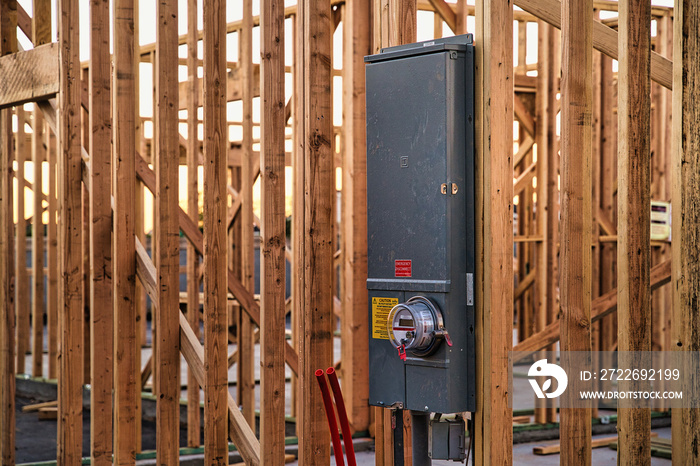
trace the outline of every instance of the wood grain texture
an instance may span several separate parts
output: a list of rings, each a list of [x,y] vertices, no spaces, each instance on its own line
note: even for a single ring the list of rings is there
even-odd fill
[[[14,272],[14,230],[13,207],[13,167],[14,151],[12,121],[12,110],[4,109],[0,111],[0,385],[0,461],[4,464],[15,464],[15,348],[16,338]],[[17,51],[17,0],[0,1],[0,57]]]
[[[156,438],[157,460],[159,464],[177,465],[179,461],[179,374],[180,370],[179,343],[179,327],[176,312],[179,305],[178,165],[179,147],[178,132],[177,17],[177,3],[169,1],[159,1],[157,5],[156,60],[155,76],[156,94],[155,130],[156,138],[156,197],[155,240],[157,244],[155,253],[158,281],[159,305],[156,310],[156,326],[155,393],[157,397]]]
[[[241,189],[233,207],[240,207],[240,249],[241,281],[246,290],[253,293],[255,289],[255,263],[253,196],[253,185],[260,173],[260,161],[256,162],[253,153],[253,100],[256,84],[259,96],[260,84],[260,67],[258,66],[257,79],[254,73],[253,57],[253,21],[252,0],[243,0],[243,17],[240,46],[240,87],[242,102],[242,155],[240,175],[241,179]],[[238,400],[243,408],[243,414],[251,426],[255,426],[255,387],[254,354],[255,343],[253,335],[254,325],[247,313],[239,313],[238,342],[239,351],[237,373],[238,387]],[[231,223],[232,225],[235,211]]]
[[[599,223],[606,220],[610,220],[610,225],[614,225],[614,231],[617,235],[617,203],[615,198],[617,187],[617,116],[609,105],[602,107],[602,119],[600,155],[600,188],[601,210],[598,216]],[[600,248],[599,293],[606,293],[617,286],[617,244],[601,243]],[[613,78],[612,59],[604,54],[601,58],[601,77],[602,81],[601,100],[607,102],[617,100],[617,82]],[[602,320],[601,329],[601,345],[604,350],[612,351],[617,342],[617,320],[615,315]]]
[[[114,297],[115,307],[114,324],[115,328],[114,411],[114,461],[116,465],[133,464],[138,444],[138,412],[137,405],[140,389],[137,378],[140,368],[137,344],[138,315],[135,305],[135,285],[136,265],[133,259],[135,252],[135,159],[136,155],[135,126],[135,114],[134,37],[132,33],[135,19],[134,0],[115,0],[114,31],[114,55],[113,148],[114,204]]]
[[[556,93],[555,82],[558,75],[558,60],[556,53],[554,28],[541,20],[538,24],[538,72],[536,106],[537,127],[536,134],[538,151],[537,170],[538,187],[537,196],[538,213],[537,218],[537,230],[544,240],[536,246],[537,256],[536,274],[538,305],[535,333],[541,331],[553,321],[558,311],[557,293],[558,283],[558,262],[557,253],[559,210],[558,171],[558,159],[556,139]],[[553,401],[547,400],[541,403],[538,398],[535,413],[535,423],[556,422],[556,412]]]
[[[389,24],[390,28],[389,37],[389,46],[393,46],[406,44],[416,42],[417,32],[417,9],[416,0],[389,0]]]
[[[260,358],[261,371],[260,422],[261,459],[264,464],[284,464],[285,366],[284,362],[286,298],[286,262],[285,257],[286,237],[285,198],[285,123],[284,12],[283,4],[273,0],[263,0],[261,4],[261,105],[262,109],[261,130],[261,206],[262,214],[261,237],[261,301]],[[250,229],[250,224],[243,226]]]
[[[28,36],[32,41],[35,46],[46,44],[52,41],[51,32],[51,0],[32,0],[32,7],[33,15],[31,19],[32,29],[32,34]]]
[[[198,119],[197,114],[199,103],[199,97],[196,87],[198,69],[197,50],[197,0],[188,0],[187,18],[188,22],[187,59],[188,67],[187,94],[188,98],[187,113],[187,188],[188,202],[187,212],[192,221],[198,224],[199,218],[198,156],[199,152],[198,129]],[[198,256],[193,246],[188,243],[187,250],[187,319],[196,336],[199,337],[200,321],[199,311],[200,303],[199,297]],[[200,419],[200,393],[195,377],[188,368],[187,389],[188,408],[187,413],[187,442],[189,447],[197,447],[200,443],[201,428]]]
[[[651,265],[650,226],[650,190],[651,176],[650,127],[651,99],[650,94],[651,6],[648,2],[637,0],[621,0],[619,14],[618,121],[618,325],[618,350],[621,356],[620,367],[638,367],[644,362],[639,356],[625,352],[651,352],[651,293],[649,283],[649,273]],[[618,465],[636,465],[646,463],[650,457],[650,442],[651,414],[648,409],[630,408],[623,401],[618,408]],[[646,383],[623,382],[619,388],[630,390],[647,390],[651,388]]]
[[[26,210],[26,190],[23,182],[21,188],[17,190],[17,214],[15,247],[14,274],[15,278],[17,334],[17,372],[30,374],[31,368],[26,368],[26,356],[30,351],[31,346],[30,311],[30,301],[28,275],[26,260],[27,251],[26,222],[25,214]],[[15,113],[18,123],[15,150],[15,159],[17,164],[16,179],[25,181],[25,168],[27,156],[27,148],[25,144],[25,126],[26,116],[24,108],[21,106],[16,108]]]
[[[134,145],[135,149],[140,148],[143,134],[143,123],[140,117],[140,104],[141,100],[140,81],[140,61],[136,59],[140,41],[139,2],[133,2],[133,44],[131,48],[135,49],[131,61],[134,85],[133,98],[134,105],[132,107],[134,113],[135,141]],[[139,280],[134,280],[134,303],[135,309],[133,313],[135,320],[135,334],[134,343],[135,365],[138,369],[142,366],[141,346],[146,342],[145,334],[147,325],[146,310],[146,296],[141,288]],[[135,193],[134,200],[135,208],[132,222],[135,235],[145,242],[144,214],[144,189],[142,183],[135,183]],[[142,422],[135,422],[135,434],[136,438],[135,449],[137,453],[142,451]],[[142,397],[136,395],[135,416],[137,420],[142,418]],[[153,359],[153,352],[149,358]],[[144,336],[140,333],[142,329]]]
[[[58,254],[57,195],[57,138],[46,121],[46,130],[48,146],[47,150],[48,170],[48,195],[47,250],[47,287],[46,304],[48,335],[48,379],[56,379],[58,372]]]
[[[45,309],[44,296],[44,226],[42,216],[43,208],[42,204],[43,200],[42,190],[43,182],[43,162],[45,158],[44,133],[44,124],[42,113],[35,106],[32,139],[32,160],[34,169],[33,194],[32,243],[32,319],[33,345],[32,374],[36,377],[43,377],[43,343],[44,326],[43,322]]]
[[[344,6],[343,29],[343,66],[346,71],[343,81],[343,108],[344,148],[342,188],[342,268],[343,272],[341,332],[341,358],[342,362],[341,373],[345,402],[351,427],[355,431],[365,430],[369,427],[370,409],[368,402],[369,395],[368,374],[368,301],[366,288],[367,266],[366,173],[365,71],[364,56],[371,54],[369,27],[371,1],[359,0]]]
[[[225,31],[226,3],[221,0],[212,0],[203,4],[204,46],[204,94],[203,105],[204,127],[204,342],[204,429],[205,463],[209,465],[228,465],[227,419],[227,295],[226,276],[227,268],[226,235],[226,152],[228,141],[225,107],[226,65],[226,35]]]
[[[332,144],[331,71],[331,56],[332,30],[330,4],[323,0],[303,0],[300,4],[303,36],[302,47],[304,73],[303,82],[304,114],[304,129],[300,136],[304,139],[304,240],[302,253],[304,268],[304,295],[299,322],[300,349],[299,354],[300,400],[299,460],[300,464],[322,464],[328,462],[330,451],[329,436],[320,391],[316,389],[315,370],[328,367],[332,364],[333,294],[332,286],[333,266],[331,201],[332,197],[334,176]]]
[[[59,68],[58,64],[59,54],[59,48],[57,43],[42,45],[30,50],[20,52],[0,58],[0,108],[32,101],[54,97],[58,91],[59,85],[58,78]]]
[[[90,160],[89,209],[90,227],[89,231],[90,249],[90,308],[91,410],[91,463],[98,465],[112,464],[113,442],[113,397],[114,319],[112,244],[111,168],[112,148],[111,79],[111,61],[109,45],[109,0],[90,0],[90,66],[89,70],[90,102],[89,121],[90,131],[89,144]]]
[[[508,390],[509,384],[508,353],[511,349],[513,314],[513,180],[513,142],[512,137],[513,103],[513,11],[511,2],[501,0],[476,1],[477,20],[476,25],[476,124],[476,190],[477,218],[483,218],[483,230],[476,231],[477,275],[483,277],[483,283],[477,284],[476,323],[477,349],[477,392],[476,433],[476,463],[512,465],[512,449],[502,447],[512,443],[512,410],[508,408]]]
[[[34,165],[34,201],[32,229],[32,251],[33,287],[32,312],[34,325],[33,330],[33,376],[42,376],[43,344],[43,318],[45,310],[44,293],[44,228],[42,216],[36,214],[42,211],[43,164],[45,160],[46,144],[43,119],[38,107],[35,106],[32,139],[32,158]],[[51,42],[51,7],[50,0],[33,0],[32,35],[32,41],[36,47]],[[58,59],[51,59],[51,63],[58,64]]]
[[[59,283],[59,325],[60,331],[58,401],[58,461],[64,464],[77,464],[81,461],[82,443],[82,413],[83,353],[84,349],[83,334],[84,309],[82,299],[82,237],[81,172],[80,83],[81,79],[78,49],[73,45],[79,42],[78,0],[60,0],[58,4],[59,50],[59,73],[60,89],[58,115],[59,138],[59,215],[61,220],[59,224],[59,258],[61,279]]]
[[[672,342],[677,351],[700,351],[700,320],[697,310],[697,304],[700,297],[700,263],[698,256],[700,237],[700,199],[698,191],[700,184],[700,107],[697,99],[700,94],[700,37],[697,33],[700,23],[700,4],[691,0],[684,0],[675,2],[674,19],[674,60],[673,127],[672,152],[673,162],[672,185],[673,219],[672,223],[673,249],[673,264],[672,281],[674,313],[673,317]],[[675,410],[672,422],[672,452],[674,464],[700,465],[700,450],[696,447],[700,442],[700,408]],[[700,382],[698,373],[688,368],[683,382],[688,388],[697,387]]]
[[[565,0],[562,4],[562,28],[561,151],[561,210],[560,293],[561,309],[560,330],[562,351],[591,351],[591,203],[591,176],[592,140],[591,136],[592,88],[592,34],[593,8],[591,0]],[[569,464],[591,464],[591,418],[590,407],[561,410],[562,462]],[[572,387],[563,395],[573,400],[578,391],[577,386],[579,381],[572,379]]]
[[[562,11],[562,4],[557,0],[515,0],[515,5],[530,13],[536,17],[549,23],[557,28],[561,29],[563,16],[558,12]],[[592,46],[598,50],[614,59],[618,59],[618,32],[597,20],[593,20],[592,41]],[[663,57],[655,52],[651,52],[651,79],[657,82],[667,88],[672,89],[672,81],[673,65],[671,61]]]

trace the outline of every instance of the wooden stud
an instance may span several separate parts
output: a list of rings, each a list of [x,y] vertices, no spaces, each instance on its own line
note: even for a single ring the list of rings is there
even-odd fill
[[[370,32],[368,26],[370,19],[370,0],[362,0],[345,4],[343,25],[343,67],[345,71],[343,82],[343,109],[344,145],[342,177],[342,258],[343,282],[341,332],[341,358],[343,362],[341,372],[345,401],[351,428],[355,431],[366,430],[369,426],[370,409],[368,405],[369,390],[368,381],[368,304],[366,287],[367,269],[366,173],[365,71],[364,56],[370,54]]]
[[[228,141],[225,107],[226,81],[225,76],[226,36],[225,29],[226,3],[221,0],[212,0],[203,4],[204,48],[204,95],[203,104],[204,126],[204,333],[204,354],[205,372],[204,376],[205,448],[205,463],[209,465],[228,465],[227,422],[227,302],[226,275],[227,270],[226,237],[226,148]],[[161,319],[171,319],[166,314],[167,310],[177,308],[177,303],[166,305],[161,292],[159,308]],[[177,219],[174,214],[170,220],[177,231]],[[177,198],[170,201],[177,203]],[[179,263],[173,262],[173,267]]]
[[[137,344],[138,313],[135,307],[135,279],[136,273],[134,231],[136,221],[134,201],[135,189],[134,162],[136,151],[134,124],[135,85],[134,68],[134,37],[131,33],[134,26],[134,0],[116,0],[114,4],[114,101],[112,105],[114,141],[113,165],[114,187],[114,333],[114,464],[132,464],[135,459],[141,419],[137,406],[140,391],[134,374],[141,370],[136,353],[141,351]]]
[[[600,185],[601,211],[598,215],[598,220],[611,223],[608,228],[612,227],[616,235],[617,213],[616,191],[617,175],[617,117],[613,112],[612,106],[607,105],[602,107],[601,152],[601,174]],[[599,290],[601,294],[607,292],[616,287],[617,265],[616,242],[614,243],[601,243],[600,278]],[[602,81],[601,98],[603,102],[617,102],[616,83],[613,79],[612,60],[609,56],[602,55],[601,60],[601,73]],[[601,346],[604,351],[611,351],[617,342],[617,322],[616,315],[602,319],[601,328]]]
[[[17,213],[15,253],[16,257],[15,264],[16,290],[17,336],[17,373],[29,373],[26,363],[26,355],[30,349],[30,301],[28,281],[28,272],[26,262],[26,233],[25,206],[26,190],[23,184],[18,183],[17,196]],[[16,179],[25,180],[25,170],[26,154],[24,133],[25,119],[24,107],[19,105],[15,112],[18,123],[18,128],[16,138],[16,150],[15,155],[17,166]]]
[[[477,411],[475,416],[476,432],[475,459],[477,464],[512,464],[512,410],[508,407],[507,396],[509,381],[508,354],[512,342],[513,302],[512,246],[513,240],[513,161],[512,157],[513,87],[513,10],[511,2],[500,0],[481,0],[476,2],[476,132],[475,182],[476,186],[476,218],[483,218],[483,229],[476,230],[477,267],[476,275],[483,278],[477,285],[476,317],[477,353],[476,371],[477,379]],[[503,137],[490,138],[493,133]],[[497,36],[499,40],[484,39]]]
[[[620,4],[619,29],[618,109],[618,293],[618,350],[621,356],[620,367],[639,367],[645,357],[626,352],[651,352],[651,293],[649,285],[649,272],[651,264],[650,229],[650,185],[651,181],[650,124],[651,103],[649,70],[650,66],[651,5],[647,2],[638,0],[622,0]],[[649,409],[631,408],[622,401],[618,407],[618,465],[635,465],[645,463],[650,457],[649,433],[651,428],[651,418]],[[651,388],[645,383],[623,382],[620,389],[640,390]]]
[[[313,374],[316,369],[329,367],[332,363],[333,294],[332,287],[333,256],[331,235],[332,229],[331,207],[334,177],[332,145],[331,80],[331,60],[332,30],[330,4],[323,0],[302,0],[298,7],[301,11],[299,26],[303,32],[302,46],[303,66],[304,129],[301,134],[305,142],[304,147],[303,187],[304,191],[304,240],[300,251],[305,272],[302,280],[304,291],[299,322],[300,328],[299,374],[300,380],[300,405],[299,464],[313,464],[327,462],[330,452],[330,444],[320,392],[315,388],[316,381]]]
[[[111,60],[109,46],[109,2],[105,0],[90,0],[90,42],[89,95],[90,101],[89,122],[90,132],[89,143],[90,163],[89,208],[90,227],[89,231],[90,249],[90,343],[91,373],[90,382],[91,410],[91,464],[107,465],[112,463],[113,441],[112,392],[113,388],[114,324],[112,285],[112,232],[111,179],[112,122],[111,105]],[[117,250],[118,255],[124,254],[123,250]]]
[[[569,351],[591,351],[591,202],[591,150],[592,72],[592,23],[593,8],[591,0],[565,0],[562,5],[562,43],[561,166],[561,248],[560,256],[561,348],[564,358]],[[562,445],[562,462],[568,464],[590,464],[591,420],[590,407],[563,409],[560,414],[562,437],[568,439]],[[564,395],[570,404],[576,403],[579,381],[572,379],[572,384]]]
[[[140,87],[140,60],[135,59],[140,48],[139,29],[139,1],[133,3],[133,40],[132,44],[133,54],[131,60],[133,72],[133,104],[135,135],[134,149],[139,149],[142,140],[143,126],[140,114],[140,104],[141,100]],[[139,280],[134,280],[134,301],[135,309],[132,314],[135,318],[136,333],[133,341],[135,360],[134,364],[137,369],[142,367],[142,356],[141,347],[146,344],[146,339],[141,337],[139,330],[143,329],[145,334],[147,325],[146,310],[146,297]],[[145,242],[144,219],[143,209],[144,205],[144,188],[142,183],[136,181],[134,200],[135,208],[132,214],[132,224],[136,235]],[[135,431],[136,440],[135,447],[137,453],[142,452],[142,406],[141,387],[136,390]],[[149,357],[153,359],[153,351]]]
[[[156,110],[155,114],[156,154],[155,164],[156,178],[156,247],[155,254],[158,277],[159,303],[156,309],[155,368],[155,393],[157,397],[156,438],[157,461],[160,464],[178,465],[179,446],[179,384],[174,382],[178,381],[180,369],[179,344],[179,327],[176,313],[179,308],[178,160],[179,150],[177,119],[178,95],[177,4],[173,2],[159,2],[157,6],[156,63]]]
[[[32,11],[33,15],[31,20],[32,22],[32,41],[35,47],[52,42],[51,31],[51,0],[33,0],[32,5]]]
[[[13,171],[12,164],[14,150],[12,124],[12,110],[3,108],[0,112],[0,461],[4,464],[15,464],[15,330],[14,249],[13,188]],[[0,55],[4,56],[17,51],[17,0],[0,1]]]
[[[299,160],[303,161],[303,154],[301,159],[296,156],[301,152],[299,142],[300,137],[299,128],[304,128],[300,123],[300,96],[304,93],[300,88],[304,85],[299,78],[302,68],[298,51],[299,30],[297,28],[297,16],[293,15],[291,19],[292,58],[292,83],[293,93],[291,99],[292,110],[291,114],[292,120],[292,208],[291,231],[292,257],[290,261],[291,279],[290,319],[291,327],[291,343],[298,353],[299,330],[298,324],[300,311],[297,298],[301,293],[299,289],[301,285],[297,279],[299,261],[301,260],[298,256],[300,231],[298,219],[303,211],[303,206],[298,195],[297,170]],[[296,418],[298,413],[298,399],[299,381],[296,375],[292,373],[291,382],[291,400],[290,415]]]
[[[59,121],[60,146],[59,161],[59,211],[60,265],[59,314],[60,339],[58,398],[58,461],[64,464],[77,464],[81,461],[82,441],[83,330],[83,319],[81,256],[82,238],[80,108],[80,70],[78,49],[74,46],[79,40],[79,6],[77,0],[60,0],[58,11],[60,72]]]
[[[90,211],[90,170],[89,155],[86,149],[90,144],[90,135],[92,131],[90,126],[89,103],[82,106],[81,117],[82,136],[81,149],[81,164],[82,228],[83,233],[82,238],[81,285],[83,309],[83,384],[90,384],[92,371],[91,366],[91,293],[90,272],[91,250],[90,232],[91,228]],[[88,68],[82,68],[82,88],[89,88],[90,81]]]
[[[556,238],[551,237],[553,232],[550,228],[551,223],[556,231],[557,225],[549,219],[553,217],[558,224],[558,194],[550,198],[550,190],[556,189],[557,173],[551,174],[555,167],[550,167],[550,160],[554,157],[553,137],[551,132],[554,126],[551,121],[554,89],[553,74],[549,69],[555,65],[552,27],[541,20],[538,24],[538,68],[536,101],[537,179],[537,234],[542,236],[543,241],[535,246],[536,264],[536,318],[534,324],[535,332],[542,331],[550,321],[550,307],[554,307],[553,296],[548,293],[550,281],[557,281],[549,267],[548,255],[552,252],[552,240],[556,246]],[[552,402],[548,399],[537,399],[535,401],[535,422],[543,424],[555,421],[556,413]]]
[[[673,342],[678,351],[700,351],[700,322],[697,311],[697,303],[700,298],[700,264],[696,258],[700,233],[700,200],[697,187],[700,182],[700,110],[697,99],[700,94],[700,82],[696,79],[700,74],[700,37],[697,33],[697,28],[700,23],[700,4],[689,0],[677,0],[674,9],[674,50],[673,137],[672,143],[673,171],[672,183],[673,189],[672,235],[673,239],[672,284],[673,294]],[[700,465],[700,450],[691,446],[700,443],[700,408],[674,410],[672,422],[672,454],[674,464]],[[694,376],[684,378],[684,391],[691,392],[697,383]]]
[[[285,253],[286,239],[285,196],[285,118],[284,17],[283,4],[273,1],[263,0],[261,6],[261,106],[262,110],[261,127],[261,203],[262,213],[261,238],[261,282],[260,373],[261,380],[260,419],[261,459],[264,464],[280,464],[284,463],[285,366],[284,362],[286,266]],[[252,225],[243,225],[249,229]]]
[[[32,259],[33,281],[32,292],[33,350],[33,363],[32,374],[36,377],[43,377],[43,339],[44,327],[43,323],[45,307],[44,300],[44,226],[42,216],[43,208],[42,204],[43,200],[42,190],[43,182],[43,162],[45,157],[44,136],[44,122],[38,107],[35,106],[32,139],[32,159],[34,167],[33,198],[32,239]]]
[[[252,74],[253,65],[252,61],[253,45],[252,31],[253,23],[252,0],[243,0],[243,27],[240,33],[240,48],[242,79],[241,84],[243,129],[242,139],[241,190],[238,196],[242,197],[240,222],[241,226],[240,241],[241,276],[243,286],[252,294],[255,289],[255,267],[253,196],[253,184],[260,170],[255,171],[252,147],[253,143],[253,123],[252,119],[254,78]],[[253,428],[255,425],[255,404],[254,343],[253,338],[254,326],[248,315],[240,312],[238,326],[239,365],[237,369],[238,399],[243,408],[243,415]]]
[[[389,0],[389,23],[390,29],[389,46],[394,46],[416,42],[417,26],[417,9],[416,0]]]
[[[594,50],[592,57],[592,133],[592,146],[591,191],[592,201],[591,236],[592,240],[591,263],[591,296],[596,297],[600,295],[599,283],[600,267],[600,256],[599,252],[600,246],[599,236],[600,229],[598,219],[600,201],[601,169],[600,157],[603,104],[601,100],[602,87],[601,82],[601,66],[602,54]],[[591,325],[591,345],[592,351],[601,351],[601,322]],[[598,402],[593,401],[591,408],[591,418],[599,418]],[[599,10],[594,7],[594,19],[599,19]],[[594,387],[599,388],[601,381],[594,381]],[[594,361],[594,368],[598,368],[599,364]]]
[[[48,335],[48,379],[56,379],[58,374],[58,270],[57,199],[57,150],[56,137],[54,133],[49,134],[49,126],[48,121],[46,130],[48,145],[48,211],[47,234],[47,268],[48,272],[46,304]]]
[[[199,104],[196,83],[198,71],[197,58],[197,0],[188,0],[187,18],[188,22],[188,40],[187,44],[188,56],[188,81],[187,92],[188,96],[187,119],[188,123],[187,156],[187,171],[188,215],[197,224],[199,219],[198,199],[199,195],[198,184],[198,118],[197,113]],[[199,310],[200,302],[199,298],[198,259],[197,253],[192,245],[188,243],[187,250],[187,319],[196,337],[199,338],[200,323]],[[188,368],[187,389],[188,408],[187,413],[187,443],[189,447],[196,447],[200,445],[201,432],[200,415],[200,392],[199,387],[192,371]]]

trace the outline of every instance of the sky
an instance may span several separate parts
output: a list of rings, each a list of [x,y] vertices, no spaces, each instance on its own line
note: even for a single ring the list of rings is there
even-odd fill
[[[141,45],[154,43],[156,31],[154,24],[156,1],[152,0],[138,0],[139,4],[139,41]],[[150,63],[140,63],[140,87],[141,91],[140,112],[142,117],[151,118],[153,114],[153,103],[151,90],[153,85],[153,72]],[[81,61],[89,60],[89,0],[80,0],[80,53]],[[433,12],[418,11],[417,41],[433,39]],[[335,126],[342,125],[342,77],[334,77],[333,87],[334,111],[333,121]],[[528,42],[526,63],[532,64],[537,62],[537,25],[532,23],[528,25]],[[342,68],[342,22],[334,34],[333,66],[336,70]],[[236,21],[242,19],[242,2],[238,0],[228,0],[226,22]],[[236,33],[227,35],[227,61],[238,61],[238,39]],[[179,14],[179,34],[187,33],[187,0],[178,0]],[[242,106],[241,101],[229,103],[227,109],[229,122],[241,122]],[[254,139],[258,139],[260,135],[259,120],[260,122],[259,98],[255,98],[253,104]],[[187,204],[186,169],[181,167],[180,205],[186,210]],[[259,63],[260,44],[259,39],[259,28],[253,28],[253,62]],[[286,178],[287,204],[287,215],[291,214],[291,169],[287,168]],[[242,128],[235,124],[230,127],[230,138],[233,142],[242,138]],[[25,204],[27,217],[32,214],[32,192],[27,188]],[[288,40],[285,44],[287,66],[292,64],[292,43]],[[285,85],[287,99],[292,95],[292,75],[287,74]],[[259,217],[259,183],[255,187],[254,209]],[[32,0],[18,0],[25,10],[32,16]],[[19,31],[19,42],[26,49],[31,48],[31,42]],[[33,166],[29,161],[25,166],[27,179],[33,182]],[[152,124],[148,120],[144,125],[144,136],[150,138],[152,134]],[[202,0],[198,0],[198,28],[202,29]],[[653,0],[652,5],[673,6],[673,0]],[[53,2],[52,10],[53,30],[56,36],[56,2]],[[179,73],[181,82],[187,80],[187,71],[185,66],[180,66]],[[474,17],[469,17],[467,23],[467,32],[474,33]],[[152,197],[146,195],[146,212],[152,212]],[[291,37],[292,22],[288,19],[285,23],[287,31],[286,37]],[[253,15],[259,14],[259,0],[253,0]],[[179,50],[180,57],[186,58],[186,46],[182,45]],[[452,31],[444,24],[443,36],[453,35]],[[181,123],[180,131],[187,139],[187,126]],[[153,227],[150,215],[146,220],[146,229]],[[285,6],[295,5],[296,1],[285,0]],[[338,172],[336,186],[340,189],[340,172]],[[517,43],[514,43],[514,58],[517,59]],[[180,118],[186,118],[187,111],[180,111]],[[291,140],[287,140],[287,150],[291,151]],[[44,167],[44,183],[47,179],[47,167]],[[615,13],[608,13],[602,18],[615,16]],[[198,138],[202,138],[202,129],[200,125]],[[259,150],[259,143],[254,143],[254,150]],[[514,24],[514,34],[517,39],[517,30]],[[200,41],[199,46],[200,59],[202,50]],[[474,4],[474,0],[467,0],[468,4]],[[48,192],[48,187],[45,183],[44,192]],[[656,34],[653,26],[651,34]],[[32,131],[27,125],[27,133]],[[203,116],[199,108],[199,117]],[[200,173],[200,187],[202,182]]]

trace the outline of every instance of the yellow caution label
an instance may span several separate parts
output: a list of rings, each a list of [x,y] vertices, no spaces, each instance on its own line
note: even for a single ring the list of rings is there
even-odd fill
[[[389,338],[387,327],[387,322],[388,316],[392,308],[398,304],[398,298],[378,297],[372,297],[372,338],[388,340]]]

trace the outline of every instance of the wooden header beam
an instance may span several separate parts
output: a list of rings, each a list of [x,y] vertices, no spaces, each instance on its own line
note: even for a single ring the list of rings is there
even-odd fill
[[[59,48],[58,43],[49,43],[27,51],[19,52],[0,58],[0,108],[53,97],[59,92],[59,69],[58,65],[59,55]]]

